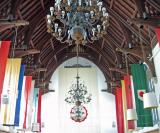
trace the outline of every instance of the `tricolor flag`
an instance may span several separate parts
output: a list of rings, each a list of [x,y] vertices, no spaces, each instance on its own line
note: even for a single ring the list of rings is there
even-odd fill
[[[40,127],[40,132],[41,130],[41,108],[42,96],[43,92],[42,89],[39,89],[38,102],[38,106],[37,119],[37,123],[39,123]]]
[[[23,127],[24,120],[25,114],[25,107],[26,103],[25,96],[25,88],[26,80],[26,76],[24,76],[23,81],[22,91],[21,98],[20,108],[21,106],[20,110],[20,114],[19,127],[21,130]]]
[[[124,120],[123,104],[122,95],[122,88],[118,88],[118,86],[115,90],[115,95],[116,109],[116,113],[117,123],[117,127],[118,133],[125,133]]]
[[[155,30],[157,37],[157,39],[159,43],[160,46],[160,27],[156,28]]]
[[[0,98],[1,100],[1,95],[3,87],[4,78],[5,74],[5,70],[8,56],[10,46],[11,42],[12,41],[0,41]],[[0,105],[1,107],[1,102]]]
[[[24,93],[25,95],[24,94],[25,98],[25,112],[24,117],[23,128],[26,129],[28,127],[27,122],[27,117],[28,109],[29,105],[28,105],[30,93],[31,91],[32,77],[33,76],[26,76],[25,87]]]
[[[137,127],[146,127],[153,126],[153,123],[151,110],[144,109],[143,104],[143,95],[146,91],[147,93],[148,88],[147,83],[146,72],[143,64],[132,64],[131,67],[131,72],[133,77],[134,91],[136,107],[137,114],[138,118],[137,123]]]
[[[124,129],[125,129],[124,133],[127,133],[128,131],[128,127],[127,114],[127,107],[126,96],[126,92],[125,87],[124,80],[121,80],[122,92],[122,97],[123,105],[123,109],[124,123]]]
[[[14,126],[19,126],[20,119],[20,115],[21,105],[20,107],[21,103],[21,97],[22,93],[23,81],[25,69],[25,65],[21,65],[20,73],[19,77],[18,90],[18,97],[16,102],[15,117],[14,122]]]
[[[17,59],[13,58],[15,59],[8,59],[7,62],[4,81],[3,87],[2,96],[7,95],[8,95],[9,101],[9,103],[7,104],[3,104],[3,101],[2,103],[0,115],[0,120],[1,124],[10,125],[14,125],[15,110],[16,106],[16,102],[18,91],[18,85],[20,69],[21,63],[21,59]]]
[[[124,75],[124,81],[126,96],[126,103],[127,109],[133,109],[133,104],[132,89],[131,80],[130,75],[126,75],[125,77]],[[135,126],[134,121],[128,121],[128,129],[135,129]]]
[[[34,102],[33,106],[32,119],[32,123],[37,123],[37,117],[38,103],[39,89],[40,88],[34,88],[34,97],[33,95],[34,99],[34,100],[33,104]]]
[[[28,100],[28,107],[27,120],[27,125],[28,127],[26,128],[31,129],[32,127],[32,121],[33,113],[34,99],[34,89],[35,81],[33,80],[32,82],[30,94]]]

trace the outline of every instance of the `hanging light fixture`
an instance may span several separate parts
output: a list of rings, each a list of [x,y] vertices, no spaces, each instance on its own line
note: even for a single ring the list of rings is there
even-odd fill
[[[145,93],[143,96],[144,107],[145,109],[150,108],[157,108],[158,106],[158,104],[155,93],[153,92],[148,92],[150,93]]]
[[[130,120],[137,120],[138,118],[137,119],[137,114],[136,109],[127,109],[127,118],[128,122]]]
[[[73,83],[70,88],[68,92],[67,93],[67,97],[65,99],[66,102],[72,104],[76,105],[80,105],[81,103],[85,104],[90,102],[91,100],[91,94],[88,94],[86,85],[82,82],[79,81],[80,78],[77,73],[76,79],[76,83]]]
[[[84,121],[87,117],[88,113],[87,114],[87,109],[82,105],[85,104],[86,104],[90,102],[91,100],[91,94],[88,94],[87,87],[84,83],[79,80],[80,78],[78,72],[78,47],[79,45],[78,44],[76,45],[77,49],[77,70],[76,83],[73,83],[70,88],[68,92],[67,93],[67,98],[66,96],[65,100],[67,103],[75,105],[71,110],[70,115],[71,119],[75,121],[76,122],[80,122]]]
[[[54,6],[55,7],[50,7],[50,13],[47,17],[47,22],[48,32],[52,34],[56,39],[63,43],[67,42],[71,45],[73,41],[77,44],[86,44],[87,42],[92,43],[100,38],[105,34],[106,34],[106,28],[108,27],[109,23],[108,18],[108,14],[105,7],[103,7],[103,3],[101,1],[97,0],[56,0]]]

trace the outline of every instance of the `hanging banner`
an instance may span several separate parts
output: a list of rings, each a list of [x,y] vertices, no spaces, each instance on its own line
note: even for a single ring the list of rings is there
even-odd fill
[[[155,31],[157,36],[157,40],[158,40],[160,46],[160,27],[158,28],[156,28]]]
[[[19,126],[20,118],[20,113],[21,105],[20,107],[21,103],[21,99],[22,91],[23,81],[25,69],[25,65],[21,65],[19,78],[18,89],[18,97],[16,103],[15,117],[14,122],[14,126]]]
[[[33,111],[32,115],[33,113],[32,117],[33,115],[32,119],[32,123],[37,123],[37,117],[38,103],[39,89],[40,88],[35,88],[34,91],[34,97],[33,95],[34,99],[34,102]]]
[[[35,81],[32,81],[31,89],[28,101],[28,107],[27,120],[27,128],[31,129],[32,127],[32,121],[33,113],[31,112],[33,112],[34,98],[34,89]]]
[[[38,101],[38,105],[37,118],[37,123],[39,123],[40,127],[40,132],[41,130],[41,106],[42,96],[43,92],[42,89],[39,89]]]
[[[26,120],[27,122],[28,105],[28,101],[31,90],[32,78],[32,76],[26,76],[25,87],[25,103],[26,101],[25,106],[25,113],[24,117],[23,128],[26,129],[27,127]]]
[[[1,96],[3,85],[5,73],[5,70],[7,61],[9,50],[11,42],[12,41],[0,41],[0,98],[1,100]],[[0,105],[1,107],[1,103]]]
[[[123,105],[123,109],[124,123],[124,131],[125,129],[124,133],[128,133],[128,127],[127,114],[127,107],[126,96],[126,92],[125,87],[124,80],[121,80],[122,92],[122,97]]]
[[[126,101],[127,109],[133,109],[133,101],[132,98],[133,100],[132,94],[132,90],[131,85],[132,87],[131,82],[130,75],[126,75],[125,77],[124,75],[124,81],[126,96]],[[128,129],[135,129],[135,126],[134,121],[128,121]]]
[[[7,62],[6,68],[4,81],[2,95],[3,96],[1,100],[2,100],[1,113],[1,120],[0,120],[2,124],[7,125],[14,125],[15,110],[16,106],[16,102],[18,90],[18,84],[20,72],[21,60],[22,59],[17,59],[13,58],[15,59],[8,59]],[[7,99],[9,101],[6,103],[3,102]]]
[[[20,110],[20,114],[19,127],[20,128],[21,128],[22,130],[24,121],[25,115],[25,108],[26,104],[25,93],[25,88],[26,80],[26,76],[24,76],[23,81],[22,92],[21,99],[20,108],[21,106]]]
[[[125,133],[124,130],[125,132],[124,127],[124,119],[123,108],[122,93],[122,88],[118,88],[118,86],[115,90],[115,95],[116,109],[116,113],[117,123],[117,127],[118,133]]]
[[[133,77],[134,91],[136,105],[136,109],[138,118],[137,123],[137,127],[148,127],[153,126],[153,123],[151,110],[145,109],[144,110],[143,103],[143,94],[148,90],[146,74],[145,69],[143,64],[132,64],[131,67],[131,72]]]

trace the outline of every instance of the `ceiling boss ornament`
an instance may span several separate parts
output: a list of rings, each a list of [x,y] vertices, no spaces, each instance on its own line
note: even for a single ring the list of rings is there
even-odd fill
[[[77,44],[81,44],[92,43],[100,38],[105,34],[106,34],[106,28],[108,27],[109,23],[108,18],[108,14],[105,7],[103,7],[103,3],[101,1],[97,0],[56,0],[54,6],[55,7],[50,7],[50,13],[47,17],[47,22],[48,32],[50,33],[58,40],[62,43],[66,43],[66,41],[70,45],[74,42]]]

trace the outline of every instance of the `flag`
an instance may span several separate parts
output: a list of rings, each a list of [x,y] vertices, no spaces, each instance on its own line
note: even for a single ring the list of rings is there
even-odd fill
[[[127,133],[128,131],[128,127],[127,114],[127,105],[126,96],[126,92],[125,87],[124,80],[121,80],[122,92],[122,97],[123,105],[123,109],[124,123],[124,129],[125,129],[124,133]]]
[[[0,41],[0,98],[1,100],[1,95],[2,91],[4,78],[5,74],[5,70],[7,61],[8,54],[11,42],[12,41]],[[1,103],[0,105],[1,107]]]
[[[157,39],[159,43],[160,46],[160,28],[159,27],[155,29],[156,35],[157,35]]]
[[[21,99],[20,108],[21,106],[20,110],[20,114],[19,127],[21,130],[23,127],[23,126],[25,115],[25,108],[26,104],[25,95],[25,88],[26,80],[26,76],[24,76],[23,81],[22,90]]]
[[[122,93],[122,88],[118,88],[118,86],[115,90],[115,95],[116,109],[116,113],[117,123],[117,127],[118,133],[125,133],[124,130],[125,132],[124,127],[124,119],[123,108]]]
[[[27,120],[27,125],[30,130],[32,127],[32,122],[33,112],[34,98],[34,89],[35,81],[33,80],[32,82],[31,89],[28,101],[28,107]]]
[[[39,123],[40,127],[40,132],[41,130],[41,108],[42,94],[43,94],[42,89],[39,89],[38,102],[38,106],[37,119],[37,123]]]
[[[19,126],[20,118],[20,113],[21,105],[20,107],[21,103],[21,99],[22,91],[23,82],[25,67],[25,65],[21,65],[19,78],[18,89],[18,97],[16,103],[15,116],[14,120],[14,124],[15,126]]]
[[[127,109],[133,109],[133,101],[132,98],[133,100],[132,94],[132,90],[131,86],[132,88],[131,82],[130,75],[126,75],[125,77],[124,75],[124,82],[126,95],[126,99]],[[128,129],[135,129],[135,126],[134,121],[128,121]]]
[[[143,104],[143,94],[148,90],[146,74],[145,69],[143,64],[132,64],[131,67],[131,72],[133,77],[134,91],[136,105],[136,109],[138,118],[137,123],[137,127],[146,127],[153,126],[153,123],[151,111],[152,110],[144,109]]]
[[[7,104],[3,104],[2,102],[1,109],[1,116],[0,120],[2,124],[9,125],[14,125],[15,109],[16,105],[16,101],[18,90],[18,85],[20,69],[21,63],[21,59],[17,59],[13,58],[15,59],[8,59],[7,62],[6,68],[4,81],[2,95],[8,95],[9,99],[9,103]]]
[[[39,88],[35,88],[34,91],[34,97],[33,95],[34,99],[33,109],[32,122],[33,123],[37,123],[37,117],[38,103],[38,98],[39,92]]]
[[[27,127],[27,119],[28,105],[28,101],[31,89],[32,80],[32,76],[26,76],[25,87],[25,92],[24,90],[25,96],[25,113],[24,117],[23,128],[26,129]]]

